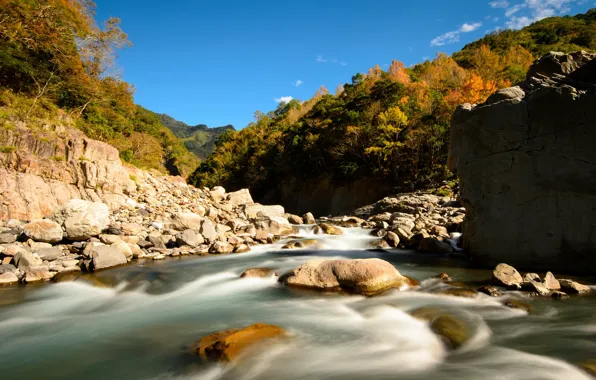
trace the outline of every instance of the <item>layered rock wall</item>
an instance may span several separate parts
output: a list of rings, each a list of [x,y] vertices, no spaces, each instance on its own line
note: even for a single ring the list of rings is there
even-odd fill
[[[477,263],[489,265],[505,262],[524,268],[540,269],[555,268],[560,271],[596,274],[596,150],[593,145],[596,140],[596,55],[581,52],[572,54],[551,53],[536,63],[531,69],[527,80],[518,86],[498,91],[482,105],[463,105],[453,114],[449,166],[459,177],[461,198],[466,210],[466,219],[463,226],[464,247]]]

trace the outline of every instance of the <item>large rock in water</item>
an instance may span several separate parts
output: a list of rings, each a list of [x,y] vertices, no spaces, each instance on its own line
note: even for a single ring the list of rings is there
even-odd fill
[[[288,286],[324,291],[346,291],[352,293],[367,295],[377,294],[392,288],[406,289],[414,285],[414,281],[402,275],[392,264],[380,259],[347,259],[343,260],[316,260],[310,261],[283,275],[279,281]]]
[[[57,223],[63,225],[66,234],[66,238],[77,241],[87,240],[92,237],[97,236],[104,230],[108,228],[110,221],[109,217],[110,213],[107,205],[101,202],[92,202],[80,199],[71,199],[68,203],[57,210],[52,217]]]
[[[285,331],[280,327],[261,323],[257,323],[240,329],[232,329],[211,334],[204,337],[196,344],[194,349],[195,353],[200,356],[203,361],[219,361],[228,362],[237,358],[244,351],[252,346],[263,343],[269,340],[286,336]]]
[[[500,90],[484,103],[476,106],[468,104],[462,106],[455,112],[452,121],[449,167],[459,177],[461,199],[466,209],[466,219],[463,225],[463,245],[477,264],[491,265],[506,262],[521,268],[540,270],[556,269],[562,272],[596,273],[596,149],[592,146],[596,138],[596,54],[581,52],[572,54],[551,53],[533,65],[526,81],[516,87]]]

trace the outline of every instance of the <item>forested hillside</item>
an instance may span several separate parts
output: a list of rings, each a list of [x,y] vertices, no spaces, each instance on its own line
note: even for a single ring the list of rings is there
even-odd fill
[[[108,142],[119,149],[122,159],[143,168],[151,168],[174,174],[188,174],[198,165],[198,161],[172,132],[163,126],[158,116],[134,103],[133,97],[134,87],[118,78],[114,63],[117,50],[131,45],[125,33],[121,30],[119,19],[112,17],[100,26],[94,20],[94,4],[86,0],[0,0],[0,125],[4,128],[9,128],[16,123],[23,123],[31,128],[40,128],[48,124],[73,124],[92,138]]]
[[[596,26],[593,10],[586,14],[573,17],[557,17],[546,19],[518,31],[505,31],[491,34],[465,48],[451,57],[441,54],[432,60],[407,68],[396,59],[386,72],[377,65],[364,74],[355,74],[350,82],[338,87],[333,95],[323,88],[310,100],[303,102],[293,100],[266,114],[257,112],[256,120],[243,130],[223,135],[219,140],[215,151],[189,179],[193,184],[211,186],[218,184],[231,190],[249,186],[258,197],[284,201],[280,195],[280,183],[291,181],[298,184],[293,191],[308,191],[308,187],[301,189],[308,181],[330,178],[338,185],[365,178],[370,180],[370,186],[384,186],[389,191],[405,191],[435,186],[450,177],[445,167],[451,114],[460,103],[481,103],[496,89],[506,87],[523,80],[530,65],[541,53],[552,49],[567,51],[595,48]]]
[[[219,127],[211,128],[204,124],[200,124],[195,126],[190,126],[183,122],[177,120],[166,114],[159,114],[160,119],[163,124],[173,132],[175,136],[182,140],[187,149],[201,159],[204,159],[214,151],[216,142],[220,135],[229,130],[231,131],[235,131],[235,129],[232,125],[228,125]]]

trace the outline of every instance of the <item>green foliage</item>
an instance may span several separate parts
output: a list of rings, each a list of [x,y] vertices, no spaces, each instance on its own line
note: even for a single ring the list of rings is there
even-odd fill
[[[176,137],[182,139],[186,148],[196,156],[201,159],[204,159],[212,153],[215,148],[215,144],[220,135],[230,130],[233,131],[235,130],[232,125],[228,125],[214,128],[210,128],[203,124],[201,124],[194,126],[190,126],[165,114],[160,114],[159,117],[164,126],[165,126],[173,132]]]
[[[0,149],[0,153],[4,153],[9,154],[15,152],[17,149],[17,147],[13,146],[1,146]]]

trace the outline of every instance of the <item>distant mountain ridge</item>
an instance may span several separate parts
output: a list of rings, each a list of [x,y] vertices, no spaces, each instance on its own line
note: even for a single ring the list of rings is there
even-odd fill
[[[188,150],[202,160],[206,159],[215,149],[215,143],[220,135],[228,131],[236,131],[233,125],[228,125],[211,128],[204,124],[200,124],[195,126],[190,126],[185,123],[175,119],[166,114],[157,114],[161,120],[162,124],[172,131],[176,137],[181,139]]]

